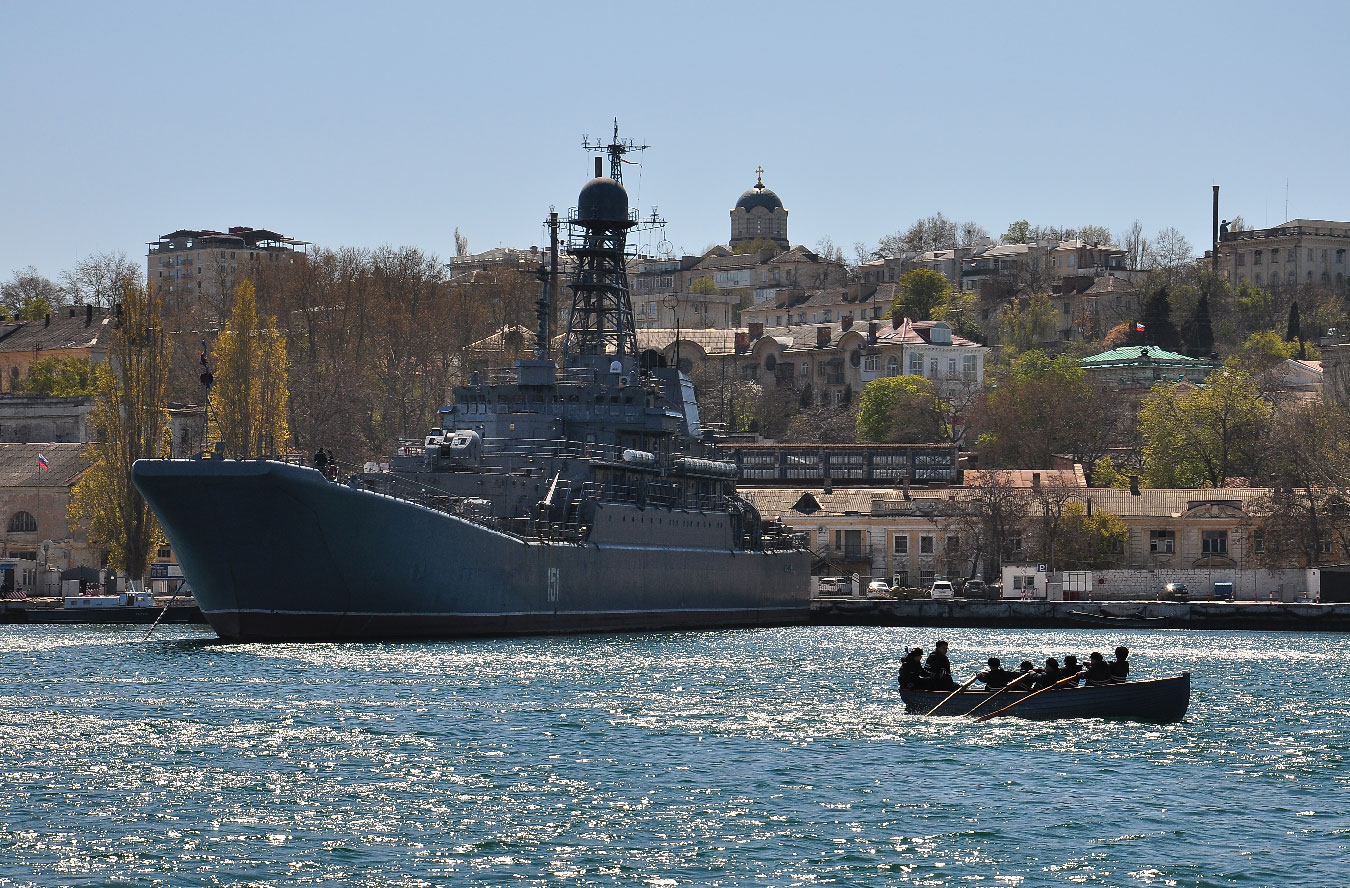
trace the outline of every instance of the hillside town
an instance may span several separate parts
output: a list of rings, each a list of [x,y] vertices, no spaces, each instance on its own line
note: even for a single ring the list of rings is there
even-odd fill
[[[827,239],[811,247],[790,242],[787,207],[760,170],[730,211],[729,237],[698,255],[633,250],[627,264],[633,321],[644,366],[675,366],[693,378],[703,421],[738,467],[742,492],[764,514],[808,535],[817,576],[877,580],[893,595],[925,595],[937,580],[1029,597],[1149,597],[1171,581],[1209,591],[1220,581],[1241,598],[1290,600],[1347,594],[1350,568],[1350,435],[1345,259],[1350,223],[1300,219],[1262,230],[1219,217],[1218,187],[1212,198],[1213,241],[1201,252],[1172,228],[1147,237],[1138,223],[1119,233],[1098,225],[1064,228],[1013,221],[1001,235],[936,214],[846,253]],[[171,357],[162,399],[170,455],[187,457],[212,447],[210,374],[244,285],[285,346],[277,433],[242,455],[323,453],[344,471],[367,470],[425,432],[457,383],[528,358],[535,349],[541,271],[571,258],[545,244],[474,252],[458,230],[447,261],[419,248],[326,248],[272,230],[241,227],[175,230],[148,241],[143,266],[120,255],[96,255],[51,279],[35,269],[16,270],[3,286],[0,336],[1,591],[7,597],[44,593],[65,579],[120,566],[73,493],[91,467],[98,366],[108,364],[126,282],[142,282],[157,299]],[[163,544],[151,554],[161,593],[176,575],[173,551]]]

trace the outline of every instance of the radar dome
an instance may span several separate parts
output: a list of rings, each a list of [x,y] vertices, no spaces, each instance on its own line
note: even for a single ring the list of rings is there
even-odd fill
[[[580,191],[577,208],[577,220],[584,223],[590,221],[627,224],[629,220],[629,212],[628,197],[622,185],[608,177],[597,177],[586,183]]]

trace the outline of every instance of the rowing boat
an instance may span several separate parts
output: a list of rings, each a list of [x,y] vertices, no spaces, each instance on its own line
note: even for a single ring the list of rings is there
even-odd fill
[[[960,716],[978,709],[980,714],[1014,704],[1008,708],[1006,715],[1033,720],[1052,720],[1074,718],[1096,718],[1159,723],[1179,722],[1187,712],[1190,696],[1190,677],[1187,671],[1177,676],[1143,681],[1131,681],[1108,685],[1057,689],[1042,693],[1011,691],[1004,693],[993,706],[981,706],[996,692],[968,690],[958,693],[942,707],[941,715]],[[949,692],[908,689],[901,689],[900,694],[906,705],[906,711],[913,714],[926,714],[947,696]]]

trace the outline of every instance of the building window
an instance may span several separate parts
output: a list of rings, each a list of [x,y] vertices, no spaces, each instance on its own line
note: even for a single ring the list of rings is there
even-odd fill
[[[1202,533],[1202,554],[1213,555],[1227,554],[1227,531],[1206,531]]]
[[[965,355],[963,358],[963,372],[966,377],[973,377],[976,373],[977,369],[976,360],[976,356],[972,355]]]
[[[1307,251],[1307,260],[1311,262],[1314,260],[1314,250],[1310,248]]]
[[[949,377],[955,377],[957,373],[957,359],[951,356],[948,360],[948,373]]]
[[[1338,249],[1336,252],[1336,264],[1344,264],[1345,249]]]
[[[1240,251],[1237,255],[1237,265],[1241,267],[1246,265],[1246,254]]]
[[[157,551],[157,557],[161,559],[168,559],[172,557],[171,547],[160,547]]]
[[[1173,554],[1175,550],[1175,532],[1171,530],[1152,530],[1150,533],[1149,552],[1157,554]]]
[[[1023,542],[1021,537],[1013,537],[1009,539],[1009,550],[1012,552],[1021,552],[1023,548]]]
[[[1288,274],[1288,281],[1291,285],[1296,283],[1296,271],[1290,270]]]
[[[958,553],[960,548],[958,535],[947,535],[945,543],[945,553],[950,555]]]
[[[1254,253],[1254,258],[1253,265],[1262,265],[1263,259],[1263,250],[1255,250]]]
[[[875,355],[866,355],[863,359],[863,369],[865,372],[874,373],[878,371],[879,356]]]
[[[922,375],[923,369],[923,359],[922,355],[916,354],[911,354],[909,365],[909,373],[912,375]]]
[[[810,373],[810,369],[808,364],[804,362],[801,366],[801,377],[809,377]]]
[[[934,570],[920,570],[920,588],[931,588],[936,575]]]
[[[1331,555],[1333,551],[1333,541],[1329,538],[1325,538],[1319,541],[1319,551],[1321,555]]]
[[[19,511],[14,514],[11,519],[8,526],[8,532],[13,533],[37,532],[37,523],[35,517],[30,513],[26,511]]]
[[[920,535],[920,554],[925,554],[929,555],[933,554],[935,537],[927,535]]]
[[[906,533],[894,536],[893,543],[893,552],[895,555],[906,556],[909,554],[909,537]]]
[[[887,361],[887,376],[897,376],[899,371],[899,364],[898,359],[894,356],[890,356]]]

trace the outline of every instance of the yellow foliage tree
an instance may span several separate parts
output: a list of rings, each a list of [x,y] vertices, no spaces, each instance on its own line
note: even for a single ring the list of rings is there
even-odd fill
[[[164,404],[170,358],[160,304],[150,290],[128,280],[123,283],[120,310],[109,344],[109,362],[95,366],[95,401],[90,416],[93,441],[84,452],[92,465],[73,489],[67,516],[72,526],[85,530],[92,545],[107,551],[110,565],[133,577],[144,577],[151,552],[159,545],[161,534],[156,520],[131,480],[131,466],[137,459],[167,456],[168,428]]]
[[[268,317],[264,323],[258,316],[255,289],[250,281],[246,280],[237,287],[233,310],[215,344],[215,383],[212,392],[214,410],[208,411],[213,421],[212,438],[223,443],[226,456],[237,458],[274,453],[286,447],[288,439],[287,405],[289,400],[287,360],[285,340],[278,330],[275,317]]]

